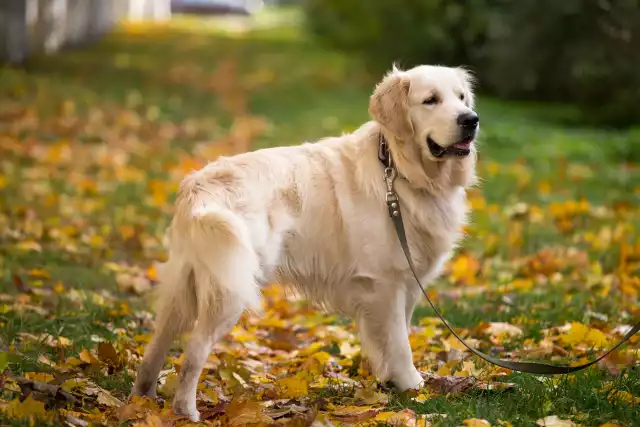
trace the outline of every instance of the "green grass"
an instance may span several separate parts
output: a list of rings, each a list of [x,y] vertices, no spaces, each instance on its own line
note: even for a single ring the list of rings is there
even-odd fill
[[[42,355],[62,366],[69,357],[77,357],[83,348],[96,349],[99,338],[113,342],[119,351],[135,353],[145,341],[138,335],[150,332],[147,300],[119,290],[114,272],[104,266],[114,260],[147,269],[152,260],[162,257],[161,235],[168,222],[176,178],[170,171],[197,143],[221,140],[239,113],[265,117],[269,124],[252,142],[254,148],[296,144],[353,130],[366,120],[372,80],[354,58],[319,47],[298,28],[295,13],[280,15],[270,12],[257,18],[259,25],[240,32],[226,20],[184,18],[166,28],[120,30],[95,47],[32,59],[24,69],[0,69],[0,180],[0,253],[0,293],[9,296],[0,302],[0,350],[11,353],[9,368],[16,375],[32,372],[50,372],[55,376],[65,369],[49,367],[38,358]],[[435,285],[439,290],[483,288],[480,296],[438,297],[438,303],[453,326],[471,330],[482,321],[503,321],[521,324],[528,338],[541,339],[543,329],[573,321],[594,323],[588,311],[607,315],[603,328],[631,322],[632,315],[638,316],[637,295],[620,292],[619,278],[639,276],[638,254],[630,255],[627,267],[620,267],[620,245],[637,243],[640,224],[640,132],[562,126],[560,118],[572,114],[571,108],[509,103],[482,98],[477,103],[482,129],[479,170],[483,182],[470,196],[477,203],[464,249],[485,267],[473,275],[475,284],[454,283],[449,269]],[[598,368],[552,383],[516,373],[506,379],[519,385],[518,391],[437,397],[421,404],[396,395],[389,408],[410,407],[419,413],[446,413],[448,418],[432,420],[439,425],[457,426],[466,418],[485,418],[496,426],[499,419],[526,426],[547,415],[573,417],[588,426],[616,420],[628,426],[640,419],[638,406],[609,402],[600,390],[605,381],[614,381],[617,389],[640,396],[640,374],[637,366],[616,378]],[[51,161],[14,150],[11,143],[47,146],[64,141],[79,142],[98,153],[101,146],[123,145],[127,166],[142,172],[138,179],[122,179],[116,157],[102,163],[81,155],[72,162]],[[527,257],[551,246],[575,249],[586,255],[587,263],[576,262],[569,251],[552,257],[558,262],[540,275],[563,274],[557,281],[528,290],[511,290],[508,304],[498,287],[537,276],[521,266]],[[127,368],[116,368],[106,377],[103,371],[85,371],[86,376],[122,400],[128,394],[136,362],[132,357]],[[557,225],[551,203],[588,200],[589,212],[566,214],[569,229]],[[22,332],[67,337],[72,343],[64,348],[19,339]],[[247,95],[247,104],[229,112],[214,84],[234,87],[232,98]],[[520,222],[509,217],[507,209],[518,202],[542,213],[540,222],[532,215]],[[74,101],[70,116],[80,119],[82,126],[64,127],[51,121],[63,117],[64,101]],[[20,124],[2,115],[23,108],[32,111],[37,122]],[[77,246],[73,251],[48,233],[68,226],[74,230],[68,239]],[[163,199],[157,206],[145,199],[154,178],[161,183]],[[43,244],[40,252],[16,250],[16,244],[32,238]],[[74,171],[90,180],[108,182],[107,188],[84,188]],[[42,309],[17,310],[14,299],[26,294],[29,305]],[[119,227],[135,227],[134,239],[124,239]],[[28,278],[32,268],[47,271],[47,278]],[[414,321],[433,314],[425,307],[418,308]],[[225,75],[215,74],[226,64],[236,68]],[[16,396],[6,390],[0,397],[7,400]],[[602,244],[593,243],[592,235],[598,235]],[[272,27],[273,17],[284,21]],[[518,349],[520,341],[505,344]],[[16,287],[16,275],[24,283]],[[522,325],[523,316],[532,321]]]
[[[463,419],[474,418],[486,419],[496,423],[500,420],[511,422],[514,426],[535,425],[535,421],[543,414],[570,414],[589,425],[597,425],[616,420],[631,423],[637,419],[637,409],[624,405],[612,404],[606,400],[606,393],[598,391],[597,385],[602,383],[606,378],[602,375],[594,373],[578,376],[572,381],[564,379],[554,384],[551,380],[522,375],[513,375],[510,380],[518,385],[521,391],[481,392],[469,394],[456,398],[434,398],[422,404],[400,400],[396,404],[411,407],[418,412],[433,414],[444,414],[448,416],[436,418],[444,426],[459,426]],[[639,392],[640,383],[637,378],[624,378],[616,385],[617,389]]]

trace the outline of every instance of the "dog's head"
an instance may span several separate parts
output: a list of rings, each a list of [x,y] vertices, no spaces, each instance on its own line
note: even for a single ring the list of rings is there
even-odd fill
[[[479,118],[474,109],[474,97],[472,89],[472,78],[469,72],[461,68],[422,65],[406,71],[401,71],[394,67],[377,86],[370,100],[369,111],[372,117],[390,133],[404,146],[415,144],[415,147],[405,147],[413,152],[416,146],[422,156],[434,161],[442,161],[454,157],[465,157],[475,150],[474,143],[479,127]]]

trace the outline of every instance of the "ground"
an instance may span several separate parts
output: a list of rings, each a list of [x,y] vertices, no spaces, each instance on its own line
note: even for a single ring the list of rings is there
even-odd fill
[[[0,68],[0,373],[0,424],[85,425],[89,422],[116,425],[158,426],[168,422],[187,423],[172,416],[169,405],[182,359],[178,342],[165,363],[158,400],[126,402],[141,355],[154,327],[150,294],[155,284],[154,261],[165,259],[161,236],[170,218],[176,186],[185,174],[219,155],[277,145],[291,144],[352,130],[367,119],[367,102],[373,83],[356,60],[318,46],[302,33],[291,13],[283,26],[281,14],[265,13],[249,21],[181,18],[166,26],[125,25],[99,45],[32,61],[23,69]],[[640,267],[640,132],[565,127],[562,120],[576,113],[570,107],[506,103],[480,97],[478,103],[482,132],[479,161],[480,185],[469,193],[473,215],[465,241],[430,292],[451,324],[480,349],[500,356],[557,363],[580,363],[611,347],[639,317]],[[530,425],[631,425],[640,418],[640,341],[638,337],[595,367],[573,375],[547,378],[492,368],[463,350],[424,304],[416,312],[411,342],[417,367],[432,376],[428,386],[416,393],[397,394],[377,384],[360,362],[358,342],[351,321],[318,311],[304,301],[286,298],[276,283],[265,290],[265,315],[247,315],[215,349],[201,378],[198,405],[208,425],[312,425],[368,425],[412,425],[416,419],[443,426]]]

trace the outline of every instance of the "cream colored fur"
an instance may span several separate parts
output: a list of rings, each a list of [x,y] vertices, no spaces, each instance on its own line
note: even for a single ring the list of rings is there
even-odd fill
[[[387,139],[401,177],[396,182],[411,251],[425,284],[437,276],[461,236],[467,213],[465,188],[475,183],[475,146],[468,157],[433,158],[425,143],[428,134],[442,146],[454,144],[458,135],[457,116],[474,108],[469,74],[460,68],[421,66],[404,72],[394,68],[377,86],[370,100],[369,111],[373,119],[352,133],[297,146],[266,149],[217,160],[183,179],[177,198],[175,215],[167,234],[170,257],[159,272],[161,284],[155,336],[146,350],[132,394],[155,395],[156,382],[170,345],[177,333],[192,330],[174,402],[174,411],[197,421],[196,390],[199,375],[214,343],[232,328],[245,308],[259,309],[261,284],[275,280],[295,287],[310,299],[357,320],[363,352],[381,381],[390,380],[401,390],[419,387],[423,379],[414,366],[408,340],[410,319],[420,293],[410,273],[387,212],[382,167],[377,154],[380,131]],[[431,107],[421,102],[435,93],[441,102]]]

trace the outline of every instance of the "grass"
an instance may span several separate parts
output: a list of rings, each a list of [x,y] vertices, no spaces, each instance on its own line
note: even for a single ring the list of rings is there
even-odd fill
[[[181,18],[166,26],[127,25],[97,46],[34,59],[23,69],[0,68],[0,295],[0,351],[9,354],[8,370],[15,375],[50,374],[43,379],[61,385],[69,376],[87,378],[122,401],[129,391],[136,364],[152,326],[146,292],[131,292],[154,283],[151,261],[165,256],[160,242],[178,181],[190,168],[247,141],[237,129],[250,130],[251,149],[294,144],[352,130],[368,119],[366,111],[372,82],[355,59],[316,45],[302,33],[293,14],[265,13],[248,25],[242,20]],[[553,118],[572,113],[549,105],[517,104],[482,98],[477,101],[483,129],[478,170],[483,184],[469,193],[474,213],[466,242],[436,285],[438,303],[451,323],[480,341],[483,349],[503,345],[506,349],[524,350],[547,338],[557,345],[565,322],[580,322],[604,333],[609,344],[615,339],[613,328],[638,318],[639,269],[640,135],[639,130],[618,131],[564,126]],[[471,392],[456,396],[437,396],[420,403],[405,396],[393,396],[386,410],[412,409],[420,414],[448,414],[431,420],[438,425],[458,426],[467,418],[483,418],[495,425],[501,420],[528,426],[550,414],[592,426],[614,421],[628,426],[640,419],[640,404],[607,398],[602,386],[609,383],[618,391],[640,397],[640,375],[636,361],[616,376],[602,366],[554,381],[514,373],[504,378],[518,384],[518,392]],[[523,329],[524,336],[510,341],[502,337],[491,342],[476,327],[482,322],[509,322]],[[434,352],[448,349],[440,327],[428,347],[414,348],[416,360],[424,370],[439,370]],[[269,312],[290,326],[301,318],[316,319],[302,305],[278,303],[277,297]],[[82,413],[108,417],[112,409],[84,390],[73,390],[89,402]],[[21,420],[6,413],[16,395],[15,386],[6,386],[1,396],[3,424],[21,425]],[[566,344],[560,362],[589,355],[587,343],[578,340]],[[97,350],[100,342],[112,343],[123,363],[111,361]],[[418,332],[433,314],[421,306],[413,319]],[[314,337],[343,362],[339,342]],[[63,404],[50,398],[45,408],[50,413]],[[351,330],[351,323],[339,319],[335,327]],[[84,349],[96,356],[96,362],[81,354]],[[219,354],[232,354],[239,349],[233,346]],[[334,404],[346,403],[350,396],[341,396]],[[284,374],[275,362],[272,374]],[[630,348],[638,349],[637,337]],[[293,363],[291,373],[301,370]]]

